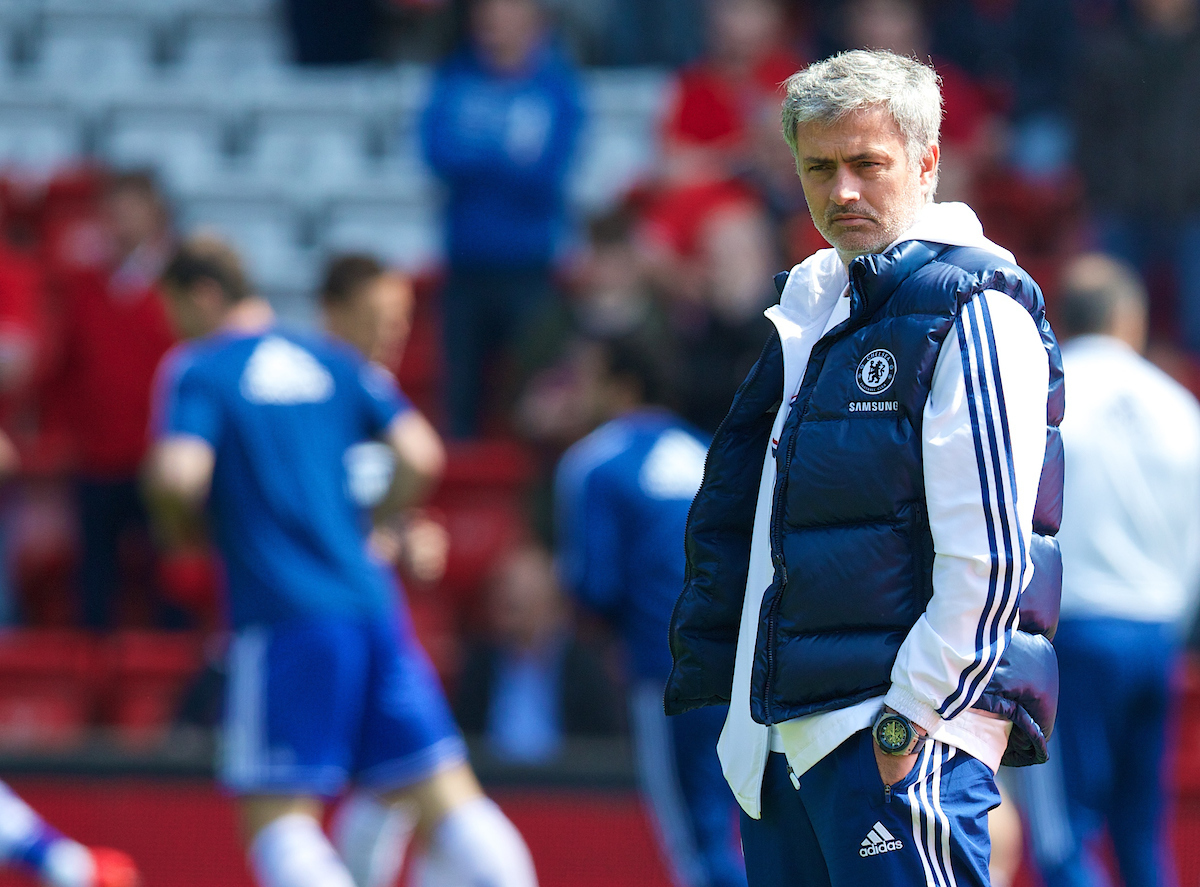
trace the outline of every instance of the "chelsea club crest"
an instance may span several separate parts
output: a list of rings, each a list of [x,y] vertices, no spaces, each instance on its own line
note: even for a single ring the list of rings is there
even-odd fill
[[[856,371],[856,381],[860,390],[869,395],[877,395],[885,391],[894,381],[896,374],[896,362],[892,353],[885,349],[876,349],[867,354],[860,362]]]

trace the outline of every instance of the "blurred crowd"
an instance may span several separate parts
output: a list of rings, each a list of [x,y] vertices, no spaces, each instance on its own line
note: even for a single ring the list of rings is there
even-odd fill
[[[812,226],[779,125],[780,83],[807,62],[846,47],[882,48],[933,60],[944,81],[940,200],[965,200],[977,210],[990,237],[1013,250],[1054,301],[1060,266],[1084,248],[1099,248],[1130,261],[1148,285],[1154,354],[1192,388],[1200,349],[1200,285],[1191,269],[1200,247],[1200,174],[1189,156],[1200,118],[1179,109],[1200,107],[1200,9],[1197,0],[602,0],[394,0],[389,4],[289,0],[286,10],[298,63],[337,66],[392,52],[419,57],[445,42],[419,130],[425,159],[443,186],[446,267],[416,277],[399,321],[409,346],[383,358],[469,464],[480,442],[502,441],[524,454],[516,522],[473,573],[473,587],[433,605],[447,558],[464,546],[430,519],[421,524],[407,569],[411,596],[439,612],[429,639],[435,659],[459,694],[459,716],[502,757],[523,761],[553,760],[567,735],[615,735],[625,722],[616,691],[623,667],[599,622],[569,604],[555,577],[552,502],[553,472],[561,453],[611,415],[597,343],[634,338],[650,344],[670,377],[668,405],[702,434],[712,434],[768,335],[763,310],[776,299],[772,277],[825,245]],[[157,364],[173,343],[156,282],[177,234],[152,170],[63,174],[35,192],[11,183],[0,196],[0,473],[0,622],[13,625],[216,630],[219,574],[202,551],[164,559],[155,545],[138,489]],[[587,220],[571,217],[563,190],[586,125],[578,72],[583,65],[651,65],[675,70],[659,131],[656,169],[610,206]]]

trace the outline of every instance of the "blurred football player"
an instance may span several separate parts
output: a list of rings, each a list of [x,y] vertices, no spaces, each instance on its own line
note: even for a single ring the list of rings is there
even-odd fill
[[[230,651],[222,782],[237,796],[252,869],[262,887],[353,887],[353,876],[320,827],[324,799],[340,794],[352,782],[391,805],[413,804],[429,849],[418,882],[429,887],[480,883],[524,887],[536,884],[531,858],[518,832],[479,787],[431,665],[415,639],[407,610],[399,606],[391,571],[368,550],[362,508],[349,492],[344,453],[359,441],[377,436],[392,448],[397,465],[386,497],[397,507],[416,501],[441,473],[445,454],[435,432],[399,391],[391,377],[366,361],[354,348],[323,335],[297,335],[275,327],[270,307],[252,294],[232,249],[208,237],[183,244],[163,273],[171,320],[187,342],[160,369],[150,473],[156,516],[167,535],[181,539],[198,534],[205,513],[226,566],[229,614],[235,634]]]
[[[1061,427],[1066,467],[1060,542],[1063,562],[1061,619],[1054,640],[1060,667],[1059,708],[1049,765],[1012,773],[1031,826],[1030,843],[1047,887],[1110,883],[1097,840],[1106,825],[1122,881],[1128,887],[1165,887],[1176,883],[1175,863],[1168,843],[1166,765],[1168,726],[1178,701],[1174,678],[1186,632],[1193,621],[1200,578],[1200,407],[1189,392],[1140,355],[1147,343],[1147,297],[1142,283],[1129,265],[1096,253],[1078,258],[1065,268],[1056,327],[1069,338],[1061,354],[1071,403]]]
[[[129,856],[111,848],[87,847],[67,837],[46,822],[5,784],[0,781],[0,863],[31,875],[47,887],[139,887],[141,880],[137,867]]]
[[[723,777],[716,749],[725,716],[725,707],[711,707],[668,720],[661,701],[671,662],[667,631],[672,609],[684,581],[685,558],[682,543],[689,507],[702,479],[708,439],[668,409],[672,400],[670,367],[658,348],[633,336],[598,342],[584,360],[592,365],[584,397],[603,424],[566,452],[558,468],[555,487],[560,568],[565,585],[588,607],[606,617],[623,637],[633,678],[628,699],[641,789],[654,820],[661,848],[678,884],[688,887],[744,887],[746,880],[734,832],[737,805]]]

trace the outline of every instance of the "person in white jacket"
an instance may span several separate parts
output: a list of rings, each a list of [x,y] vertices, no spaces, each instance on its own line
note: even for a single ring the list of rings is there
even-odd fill
[[[935,204],[941,95],[932,68],[887,52],[854,51],[813,65],[788,80],[783,125],[815,224],[830,245],[791,270],[768,316],[777,328],[714,440],[687,534],[688,577],[672,623],[673,670],[665,698],[669,714],[729,700],[729,715],[717,750],[742,812],[742,837],[750,885],[988,884],[988,813],[999,801],[993,777],[999,764],[1042,762],[1054,707],[1054,653],[1046,637],[1057,616],[1056,488],[1062,476],[1056,427],[1063,406],[1057,350],[1037,287],[1007,251],[986,239],[974,214],[965,204]]]
[[[1017,772],[1017,786],[1030,823],[1031,844],[1047,887],[1109,882],[1094,841],[1106,824],[1125,887],[1155,887],[1177,882],[1164,827],[1166,731],[1179,697],[1172,679],[1187,629],[1193,621],[1200,570],[1200,406],[1188,391],[1142,356],[1146,343],[1146,293],[1131,268],[1103,254],[1079,257],[1066,269],[1057,329],[1070,337],[1062,352],[1070,405],[1061,427],[1066,463],[1062,526],[1059,535],[1063,561],[1062,617],[1054,641],[1060,664],[1060,706],[1049,766]]]

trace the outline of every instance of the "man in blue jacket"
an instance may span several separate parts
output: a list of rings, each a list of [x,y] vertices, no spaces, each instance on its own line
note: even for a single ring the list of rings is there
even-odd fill
[[[1052,645],[1061,571],[1055,540],[1061,504],[1061,362],[1037,286],[1006,251],[985,238],[975,215],[964,204],[935,204],[941,100],[937,76],[929,66],[885,52],[854,51],[815,64],[788,80],[782,123],[815,225],[831,246],[780,276],[781,303],[766,311],[776,328],[714,438],[686,533],[687,579],[671,625],[673,669],[665,697],[669,714],[730,701],[718,752],[742,811],[742,836],[750,885],[988,885],[988,811],[999,803],[993,776],[998,765],[1044,762],[1057,700],[1057,669]]]
[[[642,791],[654,820],[663,854],[680,887],[746,887],[743,867],[734,846],[735,804],[721,773],[715,745],[725,716],[723,707],[698,710],[667,721],[660,700],[671,665],[666,628],[684,578],[684,554],[681,543],[691,502],[702,478],[707,439],[663,405],[671,402],[667,367],[646,342],[630,337],[596,343],[598,369],[591,398],[605,422],[566,452],[558,468],[555,487],[560,569],[566,586],[588,607],[606,617],[622,636],[629,659],[631,723]]]
[[[551,273],[565,226],[564,186],[583,116],[577,74],[553,44],[537,0],[473,0],[469,9],[469,40],[439,70],[420,130],[426,159],[447,189],[445,228],[449,276],[443,294],[444,326],[450,430],[458,438],[475,434],[480,416],[481,382],[486,362],[513,341],[552,295]]]

